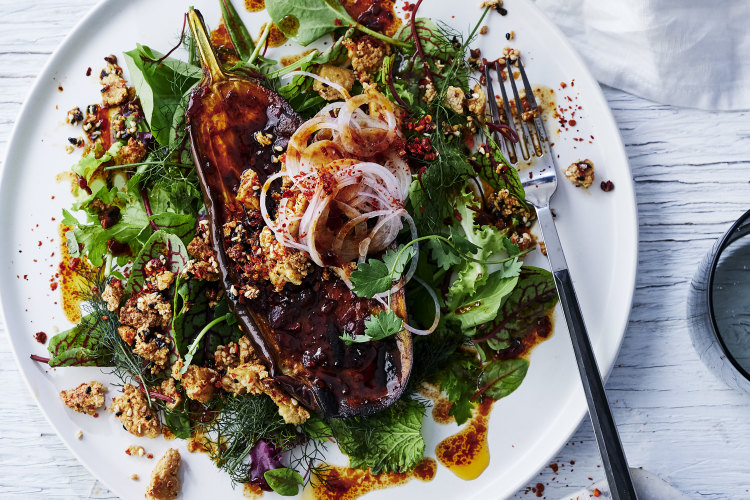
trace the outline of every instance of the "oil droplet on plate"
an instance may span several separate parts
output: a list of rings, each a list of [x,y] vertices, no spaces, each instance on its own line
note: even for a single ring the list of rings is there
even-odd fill
[[[290,15],[288,15],[280,20],[278,27],[286,36],[293,37],[297,34],[299,27],[299,21],[297,17]]]
[[[443,440],[436,446],[436,455],[439,462],[450,470],[458,477],[465,480],[471,480],[479,477],[489,464],[490,458],[487,439],[489,414],[494,400],[487,398],[474,410],[474,415],[458,433]]]

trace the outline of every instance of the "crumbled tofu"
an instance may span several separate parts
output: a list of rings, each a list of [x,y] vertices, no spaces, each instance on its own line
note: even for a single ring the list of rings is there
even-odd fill
[[[115,162],[119,165],[126,165],[141,162],[146,157],[147,153],[146,146],[140,141],[134,137],[130,137],[127,143],[121,147],[115,156]]]
[[[264,133],[261,131],[257,131],[254,136],[257,142],[261,147],[265,147],[270,146],[273,142],[273,135],[269,133]]]
[[[286,247],[277,241],[272,231],[268,227],[264,227],[259,238],[260,246],[265,257],[270,282],[274,285],[276,291],[281,291],[287,282],[299,285],[311,269],[311,265],[309,257],[306,253]]]
[[[484,25],[480,28],[479,33],[482,35],[484,35],[488,33],[488,26],[486,25]]]
[[[176,407],[182,400],[182,396],[180,392],[176,387],[174,378],[170,377],[161,382],[160,386],[155,386],[150,389],[155,392],[171,398],[174,402],[165,402],[167,407],[171,409]]]
[[[260,208],[259,193],[260,195],[261,186],[258,175],[252,168],[246,170],[241,174],[240,181],[240,185],[237,192],[236,199],[243,204],[246,209],[251,210],[259,210]]]
[[[207,281],[218,281],[220,278],[220,273],[216,256],[209,243],[207,229],[208,231],[208,222],[204,220],[199,222],[198,232],[193,240],[188,244],[187,251],[192,258],[183,270],[184,275]]]
[[[565,176],[577,187],[589,188],[593,183],[594,179],[594,165],[590,160],[586,159],[571,164],[565,171]]]
[[[134,445],[130,445],[125,451],[126,454],[130,456],[135,456],[142,457],[146,455],[146,453],[145,449],[141,446]]]
[[[83,438],[83,434],[82,430],[78,430],[76,434],[76,438],[79,440],[81,440]]]
[[[105,302],[108,310],[112,312],[116,311],[125,294],[124,288],[120,280],[115,279],[106,285],[104,292],[102,294],[102,298]]]
[[[72,125],[75,125],[83,121],[84,117],[83,113],[79,107],[75,107],[67,112],[66,117],[66,122]]]
[[[161,433],[161,425],[158,414],[148,406],[148,401],[144,393],[134,386],[130,384],[126,384],[123,389],[123,394],[115,398],[112,402],[110,409],[120,421],[125,429],[132,434],[139,437],[144,437],[155,438]]]
[[[168,449],[164,455],[158,461],[152,472],[150,482],[146,492],[146,498],[152,500],[172,500],[177,498],[180,491],[181,485],[178,474],[181,463],[181,457],[178,450],[174,449]]]
[[[108,56],[107,61],[107,67],[100,71],[99,80],[102,87],[101,92],[103,105],[109,107],[118,105],[123,103],[128,99],[129,94],[126,82],[122,75],[122,70],[118,64],[115,56]]]
[[[530,248],[536,243],[529,233],[524,233],[519,235],[518,233],[514,233],[510,238],[512,243],[516,244],[521,251],[524,251]]]
[[[264,392],[272,398],[277,405],[279,414],[287,424],[300,425],[304,423],[310,416],[309,411],[300,405],[298,401],[279,389],[276,384],[272,379],[266,379],[266,387]]]
[[[134,481],[138,481],[139,479],[139,475],[134,473],[135,474],[131,474],[130,479]]]
[[[147,293],[129,298],[121,308],[119,314],[120,323],[123,325],[131,326],[140,331],[150,328],[161,327],[165,327],[170,324],[171,316],[171,304],[167,302],[157,293]]]
[[[446,91],[445,98],[445,103],[455,112],[459,114],[463,114],[464,108],[465,95],[462,89],[450,85]]]
[[[495,9],[500,8],[503,4],[503,0],[482,0],[480,4],[480,8],[485,8],[489,7]]]
[[[175,275],[173,272],[166,270],[162,271],[149,277],[149,282],[151,282],[159,291],[163,291],[168,289],[174,281]]]
[[[347,92],[350,92],[355,81],[354,72],[348,69],[335,66],[333,65],[325,64],[320,66],[318,73],[319,76],[339,85],[344,88]],[[313,84],[313,90],[317,91],[320,96],[329,101],[345,99],[338,90],[319,81],[315,80]]]
[[[215,366],[219,370],[224,370],[236,367],[242,364],[249,363],[260,364],[260,360],[257,356],[250,340],[247,336],[243,335],[238,341],[238,343],[231,342],[225,346],[219,346],[214,355]]]
[[[478,117],[484,117],[487,102],[487,98],[486,94],[479,84],[475,84],[472,94],[465,101],[469,112]]]
[[[236,395],[248,393],[256,395],[264,392],[263,380],[270,376],[265,366],[259,363],[245,363],[233,368],[228,369],[226,374],[221,379],[222,388],[226,391]]]
[[[424,87],[424,91],[423,100],[429,104],[437,97],[437,92],[432,82],[428,82]]]
[[[218,372],[210,368],[190,365],[182,376],[181,382],[189,398],[204,403],[208,402],[217,394],[217,384],[220,378]]]
[[[391,53],[391,49],[390,45],[371,36],[366,35],[355,38],[345,40],[343,43],[347,50],[356,78],[361,82],[367,82],[372,81],[374,74],[381,69],[384,58]]]
[[[167,366],[169,359],[169,348],[166,346],[172,341],[160,333],[154,333],[147,330],[139,330],[136,335],[135,340],[135,345],[133,349],[134,353],[153,363],[151,370],[155,373]]]
[[[93,416],[97,416],[97,410],[104,405],[104,395],[105,389],[99,381],[92,381],[88,383],[83,383],[74,389],[61,391],[60,396],[65,405],[77,412],[84,413]]]
[[[135,340],[136,332],[135,328],[128,326],[123,325],[117,328],[118,333],[122,340],[128,344],[128,345],[132,346]]]

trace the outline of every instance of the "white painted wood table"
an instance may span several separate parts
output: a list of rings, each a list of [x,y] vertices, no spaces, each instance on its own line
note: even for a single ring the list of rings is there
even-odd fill
[[[658,105],[613,89],[604,89],[627,148],[636,185],[640,226],[639,269],[633,308],[623,347],[606,386],[630,463],[656,473],[692,498],[719,499],[750,497],[750,396],[729,390],[705,369],[691,346],[687,330],[685,304],[688,285],[697,264],[719,235],[744,211],[750,209],[750,112],[714,113]],[[4,325],[0,326],[0,498],[114,498],[113,494],[92,477],[67,450],[42,415],[21,377],[9,349]],[[37,0],[33,2],[0,0],[0,154],[4,154],[11,129],[21,105],[40,68],[75,23],[95,4],[95,0]],[[543,483],[545,498],[562,498],[604,477],[589,420],[585,418],[574,436],[553,461],[560,466],[557,473],[547,467],[528,486]],[[536,498],[534,491],[518,491],[517,498]]]

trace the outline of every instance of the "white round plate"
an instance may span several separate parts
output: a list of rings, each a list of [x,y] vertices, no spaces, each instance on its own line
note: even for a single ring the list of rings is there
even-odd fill
[[[92,379],[111,380],[95,368],[51,369],[28,358],[33,353],[44,355],[46,350],[32,339],[34,331],[52,332],[70,327],[59,306],[59,291],[51,292],[49,280],[56,270],[59,256],[57,230],[62,210],[72,201],[66,184],[56,182],[55,176],[77,161],[78,153],[66,155],[67,136],[81,134],[63,123],[67,109],[99,101],[98,71],[104,64],[102,57],[132,49],[139,42],[164,52],[176,42],[188,3],[110,0],[100,3],[67,38],[42,71],[23,108],[10,142],[0,187],[0,235],[0,292],[8,331],[20,367],[43,412],[79,460],[116,493],[125,498],[141,498],[154,461],[129,457],[123,451],[131,444],[140,444],[157,457],[170,446],[183,450],[183,498],[242,498],[241,488],[233,490],[229,478],[216,469],[205,454],[189,454],[181,441],[137,439],[124,431],[115,418],[105,411],[96,419],[70,411],[60,402],[58,391]],[[491,11],[486,22],[490,30],[474,43],[488,59],[498,57],[505,46],[521,48],[531,81],[556,90],[559,105],[576,107],[576,126],[553,136],[560,169],[577,160],[589,158],[596,164],[597,181],[588,191],[576,188],[563,178],[552,204],[557,214],[557,225],[602,373],[610,372],[625,330],[634,287],[637,258],[636,207],[629,168],[617,128],[598,85],[563,36],[529,0],[506,0],[507,17]],[[514,494],[542,467],[569,438],[587,410],[564,320],[558,311],[554,336],[534,349],[527,378],[516,392],[494,405],[489,434],[491,460],[489,468],[475,481],[465,482],[440,465],[433,482],[413,481],[404,486],[375,492],[367,498],[503,498]],[[461,3],[425,1],[419,13],[467,32],[481,13],[476,0]],[[424,431],[429,457],[441,438],[455,431],[455,426],[440,426],[426,418]],[[193,0],[211,27],[219,22],[218,0]],[[257,33],[268,15],[242,13],[252,32]],[[613,180],[615,190],[605,194],[598,185],[601,180]],[[297,53],[299,48],[288,44],[268,54]],[[527,262],[543,266],[545,259],[537,252]],[[549,129],[559,129],[553,117],[546,117]],[[333,451],[330,459],[343,464],[345,459]],[[512,29],[516,36],[510,43],[503,36]],[[137,483],[129,478],[135,472],[143,479]],[[84,76],[88,67],[94,68],[91,77]],[[84,439],[75,439],[80,428]]]

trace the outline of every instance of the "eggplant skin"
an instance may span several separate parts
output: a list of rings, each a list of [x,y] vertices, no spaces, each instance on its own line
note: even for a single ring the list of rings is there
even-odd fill
[[[320,268],[299,286],[288,285],[279,294],[266,288],[258,299],[249,300],[230,292],[240,279],[238,266],[226,254],[223,227],[227,222],[234,221],[253,227],[244,208],[236,199],[242,172],[253,168],[262,184],[268,176],[278,171],[279,163],[270,160],[286,148],[290,137],[301,124],[301,119],[286,101],[273,91],[249,80],[229,76],[213,83],[207,75],[202,84],[192,93],[187,114],[189,136],[208,214],[212,247],[216,254],[224,286],[241,326],[255,344],[256,352],[266,361],[270,374],[282,388],[311,410],[321,412],[330,417],[345,417],[368,414],[384,409],[398,399],[406,386],[412,365],[411,335],[405,331],[392,338],[348,347],[339,337],[353,328],[361,330],[367,315],[379,307],[377,303],[354,296],[338,278],[323,279]],[[397,314],[405,318],[403,295],[394,296]],[[273,144],[262,146],[255,137],[258,132],[271,135]],[[277,323],[279,311],[297,319],[289,324]],[[292,299],[306,294],[315,298],[302,301]]]

